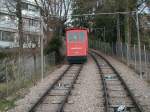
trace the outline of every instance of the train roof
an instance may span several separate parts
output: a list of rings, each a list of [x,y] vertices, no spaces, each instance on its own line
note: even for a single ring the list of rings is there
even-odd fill
[[[73,27],[71,28],[67,28],[66,31],[73,30],[88,30],[86,31],[90,30],[87,28],[77,27]]]

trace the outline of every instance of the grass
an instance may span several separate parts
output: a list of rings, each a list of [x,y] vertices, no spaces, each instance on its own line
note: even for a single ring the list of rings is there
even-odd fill
[[[0,90],[3,95],[4,95],[6,96],[3,96],[0,100],[0,112],[4,112],[7,111],[7,110],[12,108],[15,107],[15,102],[20,99],[23,98],[24,98],[24,97],[28,92],[29,88],[33,86],[34,84],[32,80],[23,80],[25,81],[20,81],[10,82],[8,88],[8,97],[6,94],[7,92],[7,88],[6,84],[0,84]],[[33,78],[32,76],[33,79],[37,81],[39,79],[39,75],[36,76],[35,74]],[[13,86],[10,86],[11,85]]]
[[[29,88],[30,88],[35,85],[39,80],[40,82],[41,76],[39,72],[38,74],[34,74],[32,75],[32,79],[25,79],[23,80],[17,79],[14,81],[10,81],[8,85],[8,89],[6,83],[0,83],[0,94],[4,95],[2,96],[0,96],[1,97],[3,97],[0,100],[0,112],[4,112],[9,109],[13,108],[15,106],[15,102],[19,99],[24,98],[24,97],[28,92]],[[57,67],[53,65],[54,66],[48,66],[47,70],[45,71],[49,71],[43,76],[47,77],[46,76],[57,68]],[[7,88],[8,90],[8,96],[7,96],[6,92],[7,94]]]
[[[9,109],[14,107],[15,105],[15,99],[11,99],[9,100],[5,99],[1,99],[0,102],[0,112],[3,112],[8,110]]]

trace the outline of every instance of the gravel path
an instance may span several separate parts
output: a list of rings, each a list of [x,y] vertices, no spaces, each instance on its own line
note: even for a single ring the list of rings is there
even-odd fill
[[[143,107],[145,111],[146,112],[150,112],[150,87],[149,87],[147,82],[141,79],[140,78],[134,71],[122,63],[109,56],[105,56],[105,55],[99,52],[99,53],[107,59],[115,68],[120,74],[122,77],[126,82],[130,89],[130,91],[131,89],[133,93],[138,101]]]
[[[20,99],[20,100],[16,102],[16,106],[15,108],[8,111],[9,112],[28,112],[28,111],[31,107],[40,97],[41,96],[42,96],[45,91],[45,89],[46,91],[51,84],[52,86],[52,84],[61,74],[68,66],[69,65],[63,65],[63,66],[52,73],[41,82],[40,82],[35,86],[31,88],[30,87],[30,92],[24,97],[26,98]]]
[[[66,112],[103,112],[103,102],[101,87],[101,82],[100,76],[98,72],[98,69],[96,69],[96,65],[92,59],[93,58],[89,57],[88,61],[83,68],[76,84],[74,87],[74,91],[73,89],[72,94],[69,98],[68,102],[65,107],[64,110]]]

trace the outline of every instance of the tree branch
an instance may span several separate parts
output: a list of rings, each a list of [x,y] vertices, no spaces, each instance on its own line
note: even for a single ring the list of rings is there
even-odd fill
[[[5,0],[5,5],[8,10],[8,12],[13,13],[11,14],[16,14],[16,12],[13,12],[12,9],[9,8],[11,7],[15,9],[16,9],[16,6],[8,0],[6,2]],[[8,6],[8,4],[9,4],[9,5]],[[11,5],[11,6],[10,7],[10,5]]]

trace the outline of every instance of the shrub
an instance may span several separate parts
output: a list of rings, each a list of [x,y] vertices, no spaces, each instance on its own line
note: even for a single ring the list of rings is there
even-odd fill
[[[2,59],[8,56],[7,55],[6,53],[1,53],[0,51],[0,59]]]
[[[62,42],[61,38],[57,37],[53,37],[51,41],[49,42],[48,46],[45,50],[46,55],[47,54],[51,54],[49,53],[54,52],[56,53],[55,57],[56,59],[56,63],[59,63],[61,60],[61,56],[60,49],[62,46]]]

